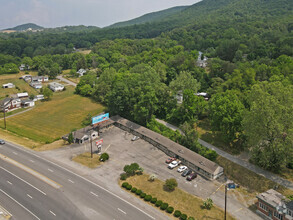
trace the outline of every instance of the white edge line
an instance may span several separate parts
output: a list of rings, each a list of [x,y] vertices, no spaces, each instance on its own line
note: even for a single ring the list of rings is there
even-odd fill
[[[90,180],[86,179],[86,178],[75,173],[66,168],[63,167],[55,163],[48,160],[33,153],[18,146],[11,143],[11,145],[9,142],[9,144],[18,149],[25,152],[38,158],[54,165],[76,176],[83,179],[84,180],[100,188],[117,198],[131,206],[136,209],[143,213],[152,219],[156,219],[155,218],[139,208],[117,195],[101,186],[95,183]]]
[[[124,214],[126,214],[126,212],[119,208],[117,209]]]
[[[52,215],[56,216],[56,214],[50,210],[50,212]]]
[[[5,211],[7,213],[12,217],[13,215],[7,210],[2,206],[1,209]]]
[[[0,167],[2,169],[15,177],[19,179],[28,185],[40,192],[44,195],[45,195],[47,194],[36,187],[26,181],[21,178],[17,176],[11,172],[2,167]]]
[[[97,197],[99,196],[93,192],[90,192],[91,194]]]
[[[16,203],[32,215],[37,219],[40,220],[40,218],[39,218],[33,213],[20,203],[16,200],[1,189],[0,190],[0,191]]]

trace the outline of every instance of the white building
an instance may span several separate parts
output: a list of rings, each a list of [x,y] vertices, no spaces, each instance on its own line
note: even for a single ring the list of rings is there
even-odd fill
[[[80,69],[76,72],[79,74],[79,77],[83,76],[87,71],[84,69]]]
[[[16,97],[17,96],[19,98],[28,98],[29,96],[27,92],[23,93],[17,93]]]
[[[44,95],[36,95],[33,100],[34,101],[43,100],[44,99]]]
[[[35,106],[35,102],[33,100],[27,99],[25,99],[21,101],[21,106],[25,108],[30,107],[31,107]]]
[[[42,87],[42,83],[38,82],[32,82],[31,81],[30,86],[36,89],[41,89]]]
[[[49,83],[49,87],[53,92],[62,91],[63,91],[64,87],[65,86],[59,83],[53,82],[51,83]]]
[[[34,76],[30,79],[32,79],[32,82],[48,82],[49,80],[48,76]]]
[[[12,83],[6,83],[8,84],[4,84],[3,83],[2,88],[13,88],[16,86]]]

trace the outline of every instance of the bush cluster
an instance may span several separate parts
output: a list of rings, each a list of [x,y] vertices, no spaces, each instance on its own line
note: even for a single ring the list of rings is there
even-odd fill
[[[138,189],[134,187],[127,182],[123,182],[122,185],[122,187],[128,190],[129,190],[139,196],[143,199],[148,202],[150,202],[153,204],[155,204],[155,206],[160,208],[161,210],[165,210],[167,213],[172,214],[173,212],[174,217],[178,218],[181,220],[194,220],[194,218],[193,217],[189,217],[185,214],[181,213],[181,211],[177,210],[176,209],[174,213],[174,207],[168,205],[170,204],[166,203],[165,203],[161,200],[157,200],[157,198],[145,193],[140,189]]]

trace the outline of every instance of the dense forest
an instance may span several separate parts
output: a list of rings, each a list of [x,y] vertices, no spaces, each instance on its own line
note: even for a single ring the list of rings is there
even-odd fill
[[[20,63],[27,64],[41,75],[47,74],[54,79],[62,70],[70,69],[73,77],[79,68],[89,69],[88,74],[82,77],[76,89],[76,93],[107,105],[111,115],[118,114],[166,135],[187,147],[211,159],[215,159],[215,154],[203,148],[196,142],[197,136],[196,128],[198,120],[209,120],[213,131],[221,134],[223,140],[230,148],[241,151],[245,149],[251,151],[251,160],[263,168],[277,172],[285,166],[293,169],[293,12],[293,0],[205,0],[155,22],[118,28],[104,29],[71,33],[18,33],[0,35],[0,74],[18,72],[17,67]],[[163,119],[181,127],[185,135],[165,130],[156,123],[155,117]],[[92,52],[87,55],[72,52],[74,47],[92,48]],[[195,94],[199,92],[206,92],[210,96],[208,101]],[[198,63],[203,61],[208,56],[206,68],[199,67]],[[180,92],[183,96],[183,102],[179,104],[176,98]],[[199,51],[204,52],[199,57]]]

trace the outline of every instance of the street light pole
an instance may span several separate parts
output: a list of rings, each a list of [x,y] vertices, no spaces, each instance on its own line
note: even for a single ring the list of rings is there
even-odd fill
[[[226,211],[227,207],[226,209],[227,205],[227,184],[225,184],[225,207],[224,220],[226,220]]]

